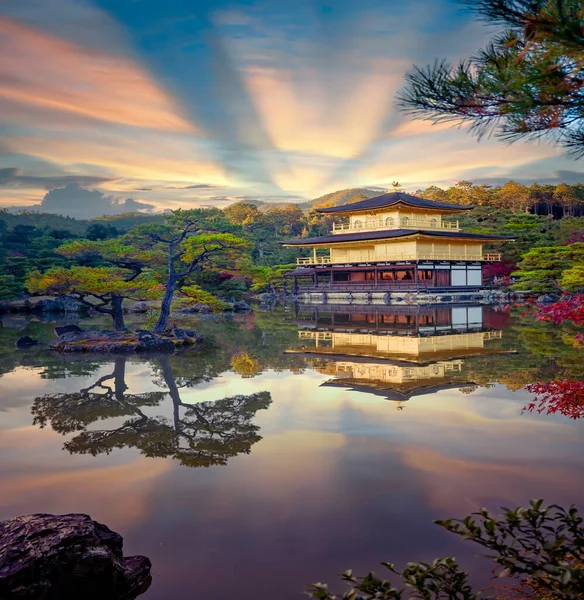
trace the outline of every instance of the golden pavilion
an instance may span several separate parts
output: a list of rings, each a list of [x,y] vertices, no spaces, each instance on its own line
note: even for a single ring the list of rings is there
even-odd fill
[[[404,293],[411,293],[411,298],[428,302],[480,301],[484,295],[482,265],[502,260],[499,252],[484,252],[484,245],[511,240],[513,237],[462,232],[453,216],[473,207],[433,201],[400,192],[394,192],[342,206],[316,209],[320,213],[338,216],[340,222],[335,222],[329,235],[313,238],[295,239],[282,242],[286,246],[312,249],[311,255],[297,259],[298,267],[286,276],[294,278],[294,291],[306,300],[337,301],[365,298],[370,302],[392,303],[404,299]]]

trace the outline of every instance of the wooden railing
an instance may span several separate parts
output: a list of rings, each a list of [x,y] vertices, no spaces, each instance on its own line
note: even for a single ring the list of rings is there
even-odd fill
[[[359,260],[343,261],[338,260],[336,264],[352,264],[365,263],[406,261],[425,260],[447,260],[474,261],[497,262],[501,260],[501,253],[485,253],[481,255],[470,254],[438,253],[429,253],[407,254],[402,253],[389,256],[381,260],[363,259]],[[297,265],[302,266],[326,264],[332,264],[331,256],[317,256],[316,258],[312,257],[297,258]]]
[[[435,229],[439,230],[444,229],[451,231],[459,231],[459,226],[458,221],[452,222],[441,222],[436,220],[401,218],[389,218],[385,220],[367,220],[359,224],[353,224],[333,223],[332,233],[337,234],[349,232],[356,232],[376,230],[411,229]]]
[[[304,265],[325,264],[330,264],[331,260],[330,256],[328,257],[318,257],[317,255],[316,260],[314,257],[300,258],[297,259],[297,265]]]

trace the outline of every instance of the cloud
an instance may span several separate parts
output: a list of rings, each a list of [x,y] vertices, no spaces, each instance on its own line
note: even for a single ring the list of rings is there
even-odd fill
[[[127,11],[127,3],[109,3],[107,12],[90,0],[18,0],[0,16],[0,167],[21,166],[24,172],[5,172],[0,187],[0,205],[39,203],[44,191],[74,183],[120,197],[142,195],[161,208],[236,201],[243,197],[277,202],[316,197],[331,191],[368,184],[380,185],[396,179],[410,189],[474,176],[495,181],[512,176],[522,180],[554,181],[563,172],[574,181],[580,179],[573,166],[548,145],[506,147],[497,140],[484,140],[480,145],[464,131],[412,121],[394,108],[395,93],[403,85],[403,74],[413,63],[426,64],[439,55],[454,61],[484,45],[486,29],[468,14],[456,13],[447,0],[416,0],[406,3],[363,0],[357,4],[343,0],[324,13],[308,1],[291,7],[277,0],[233,8],[226,0],[204,0],[195,8],[183,3],[169,14],[166,4],[147,3],[148,19]],[[22,192],[29,184],[37,187],[37,197]],[[31,159],[17,162],[4,158],[3,153]],[[521,168],[541,159],[537,172]],[[52,169],[33,163],[37,160],[52,164]]]
[[[37,210],[41,212],[73,217],[79,219],[89,219],[106,215],[121,214],[128,212],[152,212],[154,205],[138,201],[131,198],[123,200],[114,197],[108,196],[97,190],[86,190],[76,183],[72,183],[60,188],[54,189],[48,192],[40,204],[26,206],[27,210]],[[13,207],[14,210],[22,207]]]
[[[44,176],[34,176],[20,175],[20,170],[16,168],[0,168],[0,187],[18,188],[25,189],[42,189],[49,190],[59,187],[64,187],[71,184],[77,184],[81,186],[90,186],[115,181],[115,179],[104,177],[84,175],[66,175]]]
[[[158,86],[142,67],[130,59],[119,55],[111,55],[102,50],[91,49],[27,26],[15,20],[0,17],[0,96],[2,100],[55,113],[65,113],[111,123],[170,131],[194,132],[194,127],[180,115],[176,104],[170,96]]]
[[[191,184],[193,185],[181,186],[172,186],[164,189],[180,189],[184,190],[193,189],[212,189],[226,187],[226,186],[217,185],[209,184]]]

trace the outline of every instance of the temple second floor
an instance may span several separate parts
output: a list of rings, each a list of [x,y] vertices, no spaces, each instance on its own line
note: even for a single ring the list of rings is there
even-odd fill
[[[304,343],[300,353],[310,355],[345,357],[358,357],[379,358],[416,363],[474,356],[485,356],[504,352],[498,344],[492,345],[491,342],[501,340],[501,331],[481,331],[432,336],[400,336],[376,333],[331,331],[314,331],[300,330],[299,339]]]
[[[286,241],[283,245],[311,249],[310,255],[298,259],[298,265],[333,265],[431,260],[492,262],[501,260],[501,253],[483,249],[485,244],[504,241],[509,241],[509,237],[478,234],[448,233],[421,231],[390,230],[377,232],[366,232],[358,234],[335,235]]]

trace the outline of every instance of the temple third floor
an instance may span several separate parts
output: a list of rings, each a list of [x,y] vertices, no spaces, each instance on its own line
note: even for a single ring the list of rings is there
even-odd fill
[[[415,229],[459,231],[459,221],[451,219],[453,215],[470,209],[470,207],[431,201],[404,193],[389,193],[373,198],[341,206],[326,208],[316,208],[318,212],[333,215],[341,220],[333,222],[332,233],[337,234],[362,231],[373,231],[383,229]]]
[[[383,212],[378,214],[363,216],[359,214],[352,215],[343,222],[333,222],[332,227],[332,234],[339,234],[352,232],[405,229],[437,230],[458,232],[460,229],[458,220],[443,220],[440,215],[435,215],[409,211],[405,213],[401,211],[394,211],[392,212]]]

